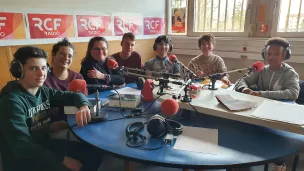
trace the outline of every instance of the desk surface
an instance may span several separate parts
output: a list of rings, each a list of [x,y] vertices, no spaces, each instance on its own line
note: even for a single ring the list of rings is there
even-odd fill
[[[190,120],[186,120],[180,121],[183,125],[188,126],[209,128],[218,129],[218,135],[219,151],[216,155],[176,150],[170,145],[164,147],[158,150],[149,151],[131,148],[126,146],[125,128],[129,123],[137,121],[146,121],[150,118],[133,118],[99,123],[86,125],[84,128],[72,128],[72,131],[81,139],[86,142],[118,157],[137,162],[145,163],[169,167],[184,168],[198,168],[202,169],[215,168],[244,167],[263,164],[278,160],[298,152],[304,146],[304,136],[297,134],[281,131],[271,129],[217,117],[206,115],[195,116]],[[156,139],[151,139],[146,131],[143,134],[148,137],[146,146],[151,148],[156,147],[162,144],[162,140]],[[149,109],[149,113],[158,112],[161,103],[157,102]],[[109,119],[112,119],[121,117],[120,112],[109,112]],[[68,122],[70,126],[75,124],[75,115],[68,115]],[[111,92],[109,91],[99,93],[101,98],[106,98]],[[144,103],[142,108],[146,108],[151,103]]]
[[[291,108],[297,107],[297,114],[302,114],[302,111],[304,111],[304,106],[296,104],[294,104],[273,100],[268,99],[245,94],[233,91],[229,89],[223,89],[219,88],[218,90],[211,90],[205,89],[200,91],[195,99],[193,99],[191,103],[199,113],[202,113],[210,115],[243,122],[280,130],[287,131],[304,135],[304,125],[299,125],[276,121],[263,119],[252,116],[253,112],[270,112],[275,113],[279,115],[287,115]],[[238,112],[234,112],[230,111],[223,105],[219,103],[215,96],[221,94],[228,94],[232,97],[236,99],[249,101],[257,103],[257,107],[253,109],[245,111]],[[179,100],[179,107],[183,109],[194,111],[193,107],[191,107],[188,103],[180,102]],[[170,94],[175,93],[179,90],[181,86],[170,84],[168,84],[176,90],[164,90]],[[157,99],[161,101],[168,98],[172,98],[172,95],[164,95]],[[153,93],[154,97],[157,97],[158,86],[154,88]],[[272,105],[271,109],[267,106]],[[272,106],[278,106],[277,108]]]

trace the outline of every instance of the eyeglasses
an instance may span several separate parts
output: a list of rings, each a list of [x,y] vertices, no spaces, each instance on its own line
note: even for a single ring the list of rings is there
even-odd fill
[[[98,51],[107,51],[109,49],[107,48],[94,48],[91,50]]]

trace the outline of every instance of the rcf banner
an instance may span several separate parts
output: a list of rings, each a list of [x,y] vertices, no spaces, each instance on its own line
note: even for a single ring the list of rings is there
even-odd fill
[[[0,39],[26,39],[26,35],[24,21],[23,14],[21,13],[14,13],[4,12],[0,12]]]
[[[49,38],[55,38],[74,37],[75,35],[74,28],[73,15],[53,14],[27,14],[30,32],[30,36],[32,39]]]
[[[112,35],[111,22],[111,16],[102,16],[84,15],[77,15],[76,17],[77,21],[78,37],[85,37],[104,36],[110,36]]]
[[[160,34],[164,34],[165,32],[165,25],[164,18],[150,17],[144,17],[144,21],[143,19],[144,25],[144,35],[149,35]]]
[[[121,36],[125,33],[130,32],[135,33],[133,34],[138,35],[142,34],[142,17],[140,16],[114,16],[114,28],[115,36]]]

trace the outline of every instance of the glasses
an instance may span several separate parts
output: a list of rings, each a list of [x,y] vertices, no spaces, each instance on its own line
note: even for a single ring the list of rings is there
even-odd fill
[[[109,49],[105,48],[94,48],[91,50],[98,51],[107,51]]]

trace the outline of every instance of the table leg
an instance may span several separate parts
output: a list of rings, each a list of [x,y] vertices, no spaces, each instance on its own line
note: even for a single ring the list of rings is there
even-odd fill
[[[126,160],[124,160],[124,171],[134,171],[134,163],[130,161]]]
[[[268,171],[268,164],[265,164],[264,167],[264,171]]]
[[[294,159],[292,167],[292,171],[296,171],[297,166],[299,159],[299,154],[295,156]]]

